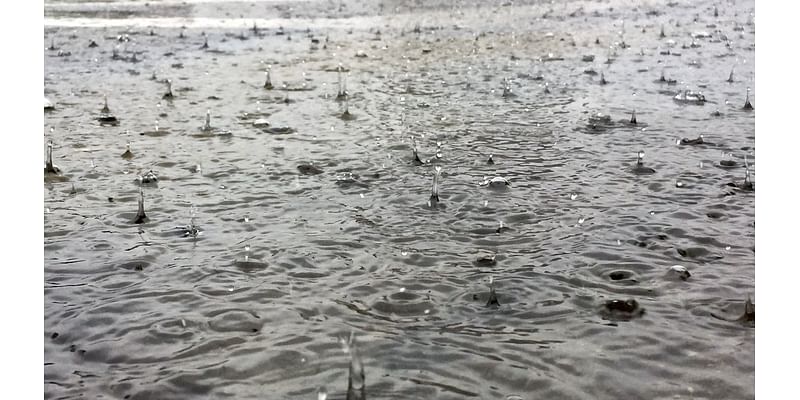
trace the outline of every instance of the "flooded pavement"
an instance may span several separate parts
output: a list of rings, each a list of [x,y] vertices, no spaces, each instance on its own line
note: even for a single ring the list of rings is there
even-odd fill
[[[671,1],[551,2],[429,2],[211,1],[46,2],[44,9],[44,304],[44,398],[106,397],[132,399],[258,398],[485,399],[746,399],[754,397],[755,343],[755,2]]]

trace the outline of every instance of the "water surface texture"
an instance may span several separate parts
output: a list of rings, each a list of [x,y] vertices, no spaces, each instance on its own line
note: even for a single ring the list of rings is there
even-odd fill
[[[51,140],[53,161],[61,173],[44,176],[44,398],[185,399],[315,399],[321,386],[331,399],[345,399],[350,358],[339,341],[353,333],[363,363],[368,399],[746,399],[754,397],[754,323],[741,318],[755,286],[755,192],[743,186],[747,169],[755,183],[755,109],[744,109],[746,95],[754,108],[755,18],[754,1],[457,1],[50,1],[44,5],[44,95],[55,107],[45,112],[43,151]],[[436,166],[441,167],[438,202],[430,200]],[[142,194],[147,221],[133,224]],[[683,265],[691,276],[684,280],[669,267]],[[422,166],[414,163],[414,140]],[[706,102],[690,101],[700,91]],[[490,279],[497,299],[490,301]]]

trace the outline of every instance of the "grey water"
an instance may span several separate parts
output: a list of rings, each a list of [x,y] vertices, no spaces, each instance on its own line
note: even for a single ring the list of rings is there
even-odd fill
[[[294,399],[365,397],[369,399],[754,399],[755,337],[755,41],[755,2],[683,1],[382,1],[47,1],[44,6],[44,193],[44,398],[195,399],[199,398]],[[345,338],[356,338],[358,353],[342,351]],[[637,173],[638,152],[648,173]],[[436,204],[430,204],[436,167]],[[504,185],[486,184],[497,176]]]

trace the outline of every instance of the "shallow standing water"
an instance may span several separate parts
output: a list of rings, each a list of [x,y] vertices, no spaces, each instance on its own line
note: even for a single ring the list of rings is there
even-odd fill
[[[45,398],[313,398],[323,385],[331,398],[345,398],[349,360],[338,340],[354,333],[365,366],[367,398],[605,399],[634,398],[754,398],[754,325],[733,321],[743,314],[746,296],[754,294],[754,194],[729,185],[743,182],[746,162],[755,180],[755,110],[743,110],[747,88],[754,88],[754,2],[625,1],[505,2],[436,2],[216,1],[87,2],[49,1],[45,4],[45,49],[44,94],[56,107],[45,113],[44,139],[54,141],[53,158],[63,175],[44,177]],[[601,311],[605,301],[635,299],[646,312],[638,318],[618,320]],[[434,165],[442,166],[440,207],[428,206]],[[337,100],[339,63],[345,69],[350,119],[341,117],[346,103]],[[701,105],[672,100],[683,89],[702,91],[708,101]],[[98,121],[105,93],[118,125],[104,126]],[[133,225],[140,189],[144,194],[148,223]],[[510,180],[504,191],[479,185],[495,175]],[[692,277],[683,282],[667,272],[673,264],[685,265]],[[655,174],[633,174],[639,150]],[[487,307],[490,278],[494,281],[500,307]],[[159,182],[140,186],[136,177],[153,169]],[[416,141],[423,166],[412,164],[412,136]],[[200,232],[196,238],[177,228],[193,222]],[[271,66],[272,91],[264,88],[266,66]],[[705,145],[678,145],[702,134]],[[212,134],[201,129],[210,109]],[[174,99],[162,98],[170,78]],[[129,141],[133,159],[121,158]],[[628,123],[634,108],[638,124]],[[253,125],[261,117],[271,125]],[[478,260],[493,253],[496,261]]]

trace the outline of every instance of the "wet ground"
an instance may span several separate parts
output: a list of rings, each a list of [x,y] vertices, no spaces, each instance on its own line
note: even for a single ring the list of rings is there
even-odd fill
[[[53,163],[61,172],[44,176],[44,390],[46,398],[315,398],[321,386],[331,398],[344,399],[351,356],[343,352],[339,339],[353,334],[364,366],[367,398],[745,399],[754,397],[754,323],[745,312],[745,299],[754,295],[755,191],[744,183],[747,172],[755,183],[755,110],[744,109],[748,88],[754,89],[755,25],[753,2],[671,1],[627,2],[459,2],[457,6],[435,2],[256,1],[46,2],[44,9],[44,95],[55,107],[45,112],[43,147],[52,140]],[[438,203],[430,200],[435,165],[442,167]],[[148,221],[133,224],[141,195]],[[346,80],[347,101],[336,96]],[[422,165],[414,164],[414,139]],[[264,88],[268,69],[272,88]]]

